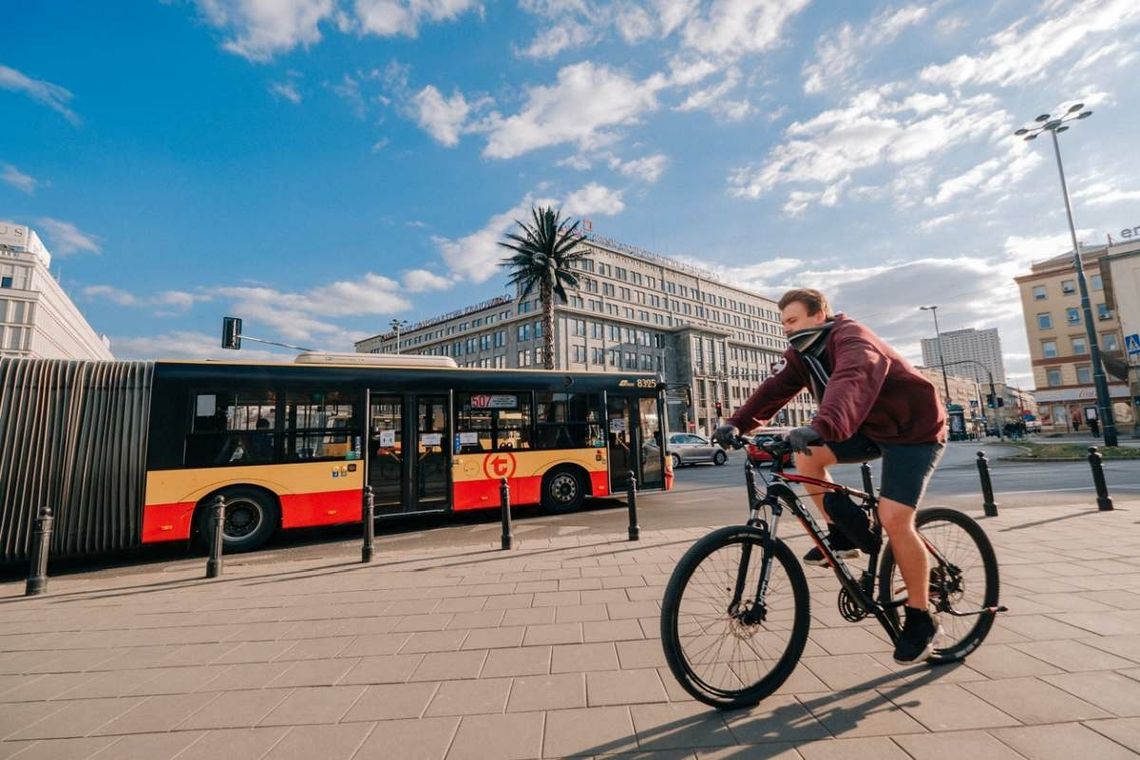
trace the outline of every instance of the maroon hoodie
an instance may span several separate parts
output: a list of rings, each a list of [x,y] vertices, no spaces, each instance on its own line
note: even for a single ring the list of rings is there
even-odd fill
[[[859,431],[876,442],[909,444],[944,442],[947,436],[946,414],[934,385],[919,373],[902,357],[865,326],[839,314],[834,319],[822,360],[830,375],[818,412],[811,425],[828,442],[844,441]],[[800,391],[811,385],[810,371],[797,351],[790,347],[784,353],[784,366],[761,384],[728,421],[743,431],[751,430],[767,421]]]

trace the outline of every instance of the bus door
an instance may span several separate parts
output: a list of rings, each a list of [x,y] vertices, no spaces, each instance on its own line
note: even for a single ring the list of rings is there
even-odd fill
[[[448,396],[443,394],[397,394],[372,391],[370,395],[368,483],[373,487],[377,514],[393,514],[444,510],[449,504],[449,473]]]
[[[609,468],[611,493],[624,493],[627,488],[629,471],[634,471],[640,488],[664,488],[664,453],[661,445],[663,438],[658,398],[632,395],[621,395],[610,392],[607,396],[607,433]]]

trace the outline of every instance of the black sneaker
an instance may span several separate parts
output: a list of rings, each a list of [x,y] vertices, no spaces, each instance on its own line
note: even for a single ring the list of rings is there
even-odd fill
[[[894,660],[902,665],[923,661],[929,658],[935,647],[936,640],[941,635],[941,627],[937,619],[926,610],[905,606],[906,619],[894,652]]]
[[[860,554],[859,549],[851,542],[849,538],[833,524],[828,523],[828,534],[827,539],[835,555],[843,559],[850,559],[857,558]],[[831,564],[824,556],[819,547],[814,547],[801,558],[805,564],[826,567]]]

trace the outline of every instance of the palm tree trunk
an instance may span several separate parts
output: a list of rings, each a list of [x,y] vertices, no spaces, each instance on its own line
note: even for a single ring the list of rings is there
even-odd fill
[[[543,338],[543,363],[544,369],[551,370],[555,369],[555,359],[554,355],[555,347],[554,324],[554,297],[552,284],[544,281],[540,288],[540,297],[542,308]]]

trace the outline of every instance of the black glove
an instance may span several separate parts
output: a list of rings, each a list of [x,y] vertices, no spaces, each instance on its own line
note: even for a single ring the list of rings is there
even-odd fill
[[[723,447],[727,448],[734,445],[739,434],[739,429],[735,426],[731,424],[721,424],[714,432],[712,436],[712,441],[719,444]]]
[[[788,433],[787,440],[793,451],[810,455],[809,445],[822,442],[822,436],[813,428],[809,426],[796,427]]]

